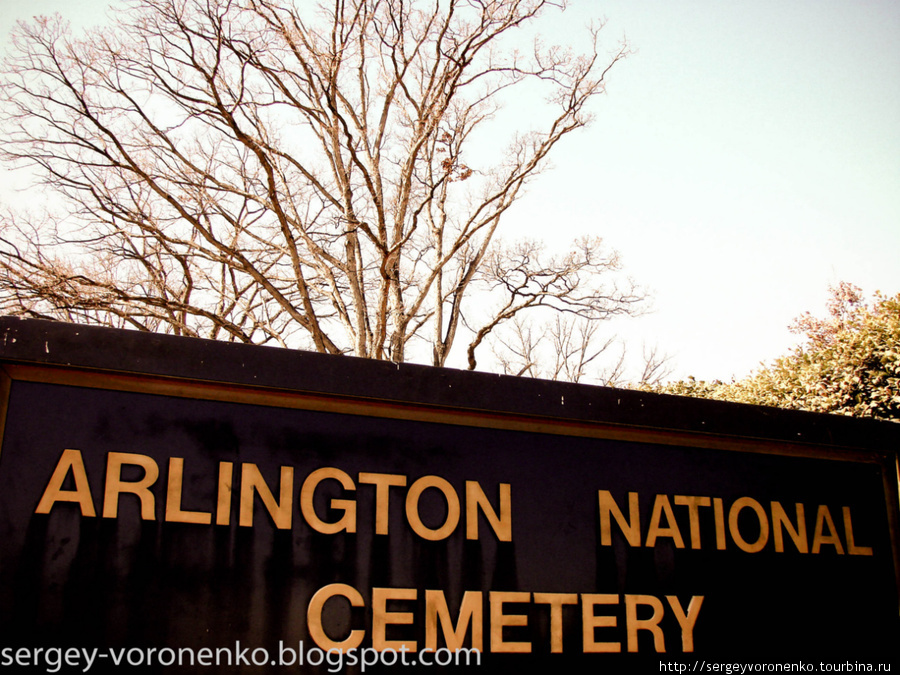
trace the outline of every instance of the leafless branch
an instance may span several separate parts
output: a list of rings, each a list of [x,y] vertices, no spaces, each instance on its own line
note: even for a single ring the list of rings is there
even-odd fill
[[[4,220],[0,248],[0,310],[9,313],[119,326],[404,361],[412,344],[430,344],[431,362],[443,366],[462,339],[471,368],[480,343],[525,309],[542,308],[591,322],[636,310],[643,296],[633,288],[608,283],[619,261],[593,240],[578,241],[567,256],[545,256],[536,244],[500,245],[497,236],[508,212],[561,139],[591,121],[591,102],[604,92],[609,70],[630,53],[626,44],[601,58],[599,28],[588,31],[588,52],[579,54],[538,43],[524,56],[507,43],[515,30],[560,7],[545,0],[415,3],[398,0],[353,0],[317,7],[264,0],[134,0],[114,28],[75,36],[58,16],[18,26],[0,85],[0,156],[9,163],[32,167],[58,198],[59,211],[42,220],[15,213]],[[534,127],[513,135],[503,156],[491,157],[477,147],[506,100],[519,88],[543,97]],[[586,366],[595,356],[575,351],[562,362]],[[566,364],[553,372],[577,379],[582,369]],[[559,349],[569,352],[565,322],[559,325]]]

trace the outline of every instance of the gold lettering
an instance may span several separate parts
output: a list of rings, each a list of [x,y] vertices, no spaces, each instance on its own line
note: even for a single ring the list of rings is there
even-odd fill
[[[239,526],[244,527],[249,527],[253,525],[254,506],[254,491],[258,494],[278,529],[290,529],[292,525],[293,505],[293,466],[281,466],[279,498],[277,502],[256,465],[251,463],[242,463],[240,499]]]
[[[233,463],[224,461],[219,463],[219,470],[217,496],[216,525],[229,525],[230,521],[232,497],[233,485]]]
[[[599,500],[601,539],[601,545],[607,546],[611,545],[611,514],[618,524],[628,544],[633,547],[640,547],[640,530],[639,497],[637,492],[628,492],[629,508],[629,518],[626,520],[622,512],[618,507],[610,492],[606,490],[600,490],[598,494]]]
[[[671,505],[666,495],[657,495],[655,499],[646,541],[644,546],[649,547],[655,546],[657,538],[662,537],[671,537],[676,547],[680,549],[684,547],[684,542],[677,525]],[[668,527],[660,527],[660,521],[664,513],[668,524]]]
[[[613,594],[582,594],[582,615],[583,653],[616,653],[621,652],[621,644],[617,642],[596,642],[595,628],[615,628],[617,624],[616,616],[596,616],[593,609],[597,605],[618,605],[620,596]]]
[[[562,611],[563,605],[573,605],[578,603],[578,594],[572,593],[534,593],[534,603],[546,604],[550,605],[550,619],[551,653],[563,653],[563,618]]]
[[[847,550],[848,554],[852,555],[873,556],[873,548],[864,546],[856,546],[852,527],[850,507],[842,507],[845,536],[847,543]]]
[[[687,612],[684,611],[677,596],[666,596],[667,599],[682,630],[682,648],[684,653],[693,652],[693,631],[704,597],[705,596],[692,596],[691,600],[688,606]]]
[[[348,474],[336,468],[326,467],[314,471],[308,475],[301,488],[300,499],[301,512],[309,525],[318,532],[325,534],[333,534],[343,531],[351,533],[356,533],[356,504],[353,500],[341,499],[331,499],[330,507],[343,510],[343,514],[339,520],[333,523],[328,523],[320,519],[315,510],[313,501],[316,488],[321,481],[328,479],[338,480],[344,489],[354,491],[356,487]]]
[[[686,496],[676,495],[674,499],[675,504],[688,506],[689,511],[690,525],[691,549],[701,549],[699,518],[699,507],[708,507],[712,503],[709,497]]]
[[[762,505],[754,499],[749,497],[742,497],[734,502],[729,512],[729,528],[732,538],[739,547],[746,552],[754,553],[763,549],[768,541],[769,531],[768,517]],[[759,521],[760,532],[757,541],[750,543],[743,538],[738,526],[740,511],[745,508],[749,508],[756,513]]]
[[[414,616],[412,612],[387,612],[387,600],[415,600],[417,596],[417,590],[413,588],[372,588],[372,598],[373,621],[372,628],[372,647],[378,651],[390,650],[399,650],[404,647],[411,651],[416,651],[417,647],[416,641],[386,640],[386,629],[388,624],[403,625],[413,624]]]
[[[812,549],[813,554],[819,553],[823,544],[833,544],[838,554],[843,555],[844,553],[843,547],[835,527],[834,522],[826,505],[820,505],[818,509],[815,527]],[[824,530],[827,525],[829,534],[825,535]]]
[[[795,504],[797,523],[796,529],[792,524],[781,504],[776,501],[771,501],[772,525],[776,552],[784,552],[782,527],[786,529],[799,553],[808,553],[808,546],[804,507],[802,503]]]
[[[322,613],[325,603],[334,596],[341,596],[347,599],[352,607],[364,607],[363,596],[354,588],[346,584],[334,583],[319,589],[312,597],[307,609],[307,624],[310,635],[319,648],[325,651],[334,649],[347,651],[359,647],[363,640],[365,634],[364,630],[352,630],[344,641],[333,641],[325,632],[322,622]]]
[[[357,476],[360,484],[372,484],[376,486],[375,503],[375,533],[379,535],[387,535],[389,531],[389,487],[394,486],[401,487],[407,485],[407,478],[402,475],[371,473],[362,472]]]
[[[121,493],[129,493],[137,495],[141,504],[141,517],[145,520],[155,520],[155,499],[153,493],[149,489],[158,478],[159,470],[157,463],[149,456],[131,453],[110,452],[107,457],[107,469],[104,494],[103,518],[116,518],[118,513],[118,498]],[[138,465],[144,469],[144,475],[140,480],[132,482],[123,481],[121,477],[122,466],[126,464]]]
[[[523,614],[512,615],[503,613],[503,604],[508,603],[528,603],[532,595],[528,592],[502,592],[492,591],[489,596],[490,600],[491,642],[491,652],[506,653],[531,653],[531,644],[526,642],[508,641],[503,640],[503,628],[509,626],[527,626],[527,615]]]
[[[59,501],[79,504],[82,516],[96,517],[96,513],[91,494],[82,455],[79,450],[68,449],[64,450],[34,513],[45,514],[49,513],[54,504]],[[75,490],[63,490],[62,485],[71,469]]]
[[[169,522],[200,524],[211,524],[211,513],[181,510],[182,499],[184,458],[170,457],[169,464],[165,520]]]
[[[449,482],[440,477],[431,475],[422,477],[413,483],[407,495],[406,504],[406,512],[408,521],[416,534],[429,541],[436,541],[448,538],[458,525],[460,517],[460,504],[457,494]],[[422,521],[418,512],[418,503],[421,495],[427,488],[435,488],[442,492],[447,503],[447,516],[443,525],[436,529],[428,528]]]
[[[511,486],[506,482],[499,485],[500,514],[499,518],[479,483],[475,481],[466,481],[466,538],[470,540],[478,540],[478,511],[479,507],[484,514],[499,541],[508,542],[512,540],[511,531]]]
[[[716,538],[716,546],[717,550],[726,550],[726,545],[723,500],[720,498],[713,498],[714,517]]]
[[[447,650],[455,650],[463,648],[466,633],[470,624],[472,628],[471,648],[483,651],[483,596],[481,591],[466,591],[463,596],[456,625],[454,628],[443,590],[426,590],[425,611],[426,615],[425,632],[425,640],[426,648],[433,651],[437,650],[437,625],[439,619]]]
[[[656,652],[665,652],[664,635],[659,623],[663,617],[664,611],[662,602],[654,596],[644,595],[625,595],[627,639],[627,652],[638,652],[638,630],[646,630],[652,633]],[[653,608],[653,615],[647,619],[637,619],[637,605],[645,605]]]

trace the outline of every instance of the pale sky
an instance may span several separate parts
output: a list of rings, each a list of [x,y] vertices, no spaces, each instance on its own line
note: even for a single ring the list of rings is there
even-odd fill
[[[599,16],[609,19],[604,34],[611,50],[623,35],[637,52],[614,69],[593,126],[568,139],[553,159],[554,168],[535,182],[513,216],[523,233],[538,237],[571,238],[583,233],[597,234],[622,254],[627,273],[653,292],[655,312],[614,326],[639,352],[641,343],[654,344],[673,357],[674,376],[729,379],[787,352],[796,339],[786,328],[792,318],[807,310],[823,315],[828,286],[846,280],[870,292],[900,293],[900,4],[894,0],[667,0],[574,0],[562,19],[552,18],[548,41],[568,41],[576,28]],[[75,22],[93,23],[103,16],[103,0],[0,0],[0,32],[5,37],[15,20],[58,11]]]

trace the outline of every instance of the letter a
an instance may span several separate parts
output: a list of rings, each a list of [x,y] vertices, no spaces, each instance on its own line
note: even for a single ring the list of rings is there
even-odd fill
[[[83,516],[95,517],[96,514],[81,452],[73,449],[66,449],[62,454],[37,507],[34,513],[41,514],[47,514],[57,501],[79,503]],[[71,469],[75,487],[75,490],[63,490],[62,486]]]

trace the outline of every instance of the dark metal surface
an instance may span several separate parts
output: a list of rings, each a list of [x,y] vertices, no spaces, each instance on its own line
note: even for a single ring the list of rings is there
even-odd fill
[[[900,425],[877,423],[871,421],[624,390],[402,364],[238,344],[0,316],[0,357],[13,361],[155,375],[428,405],[654,428],[880,450],[900,448]]]
[[[366,607],[329,613],[322,622],[333,637],[366,630],[363,646],[372,645],[374,588],[416,589],[416,601],[391,600],[388,611],[412,613],[412,623],[390,625],[387,638],[425,643],[425,591],[441,589],[455,618],[464,591],[482,592],[485,656],[481,672],[514,672],[535,664],[557,672],[582,672],[662,661],[712,658],[752,662],[775,658],[808,662],[830,657],[870,662],[893,654],[898,612],[895,562],[897,425],[562,384],[42,322],[1,319],[0,364],[7,372],[0,480],[0,646],[156,647],[225,648],[236,642],[275,651],[280,643],[312,645],[306,611],[316,590],[337,582],[359,589]],[[497,653],[491,649],[491,592],[576,594],[578,601],[563,611],[563,654],[550,654],[550,608],[535,601],[508,604],[507,614],[524,616],[526,625],[506,627],[503,639],[530,645],[530,654]],[[449,483],[463,506],[460,524],[444,539],[426,541],[413,528],[404,498],[411,484],[430,475]],[[136,494],[122,493],[116,513],[104,518],[111,454],[145,458],[159,468],[149,518]],[[35,512],[64,451],[80,451],[95,517],[74,502],[58,501],[47,514]],[[252,463],[277,499],[284,467],[292,468],[290,527],[279,528],[258,495],[253,498],[253,526],[238,524],[246,465]],[[357,531],[322,534],[313,529],[299,505],[306,477],[327,466],[353,479],[352,491],[326,480],[315,493],[314,509],[332,523],[342,516],[335,499],[354,502]],[[466,482],[477,482],[496,508],[501,483],[511,485],[511,541],[500,541],[482,514],[478,538],[466,538]],[[765,547],[753,553],[736,544],[728,519],[731,507],[747,497],[767,512]],[[639,495],[640,545],[632,545],[617,524],[608,543],[602,542],[598,491],[608,491],[627,517],[629,492]],[[616,621],[595,631],[596,639],[620,644],[621,654],[584,654],[582,602],[599,594],[617,599],[597,612]],[[775,550],[772,502],[782,505],[794,521],[796,504],[804,504],[808,551],[800,552],[785,535],[784,551]],[[634,620],[649,620],[654,597],[665,611],[659,624],[667,651],[659,654],[652,630],[638,630],[635,654],[629,654],[626,597],[644,599]],[[402,475],[407,485],[390,488],[386,534],[376,534],[377,499],[363,473]],[[209,524],[173,522],[168,515],[173,457],[182,459],[181,509],[209,515]],[[682,631],[668,598],[685,607],[694,596],[703,596],[690,655],[682,653]],[[449,518],[446,501],[432,488],[418,503],[420,518],[433,529]],[[222,461],[235,469],[227,524],[216,521]],[[156,381],[210,384],[226,394],[166,394]],[[736,509],[737,530],[749,543],[764,537],[751,509]],[[259,390],[297,394],[290,405],[248,403]],[[678,496],[707,497],[696,522]],[[360,414],[354,400],[390,404],[376,414]],[[122,480],[139,481],[143,470],[132,462]],[[417,420],[407,413],[421,407],[441,414]],[[714,498],[724,506],[721,533],[713,514]],[[510,420],[505,426],[480,425],[481,416]],[[555,422],[597,431],[574,436]],[[747,439],[765,439],[758,453],[741,445]],[[542,420],[543,434],[528,430],[529,420]],[[62,490],[79,488],[70,471]],[[672,506],[673,518],[656,507],[659,500]],[[841,513],[852,511],[852,536]],[[783,456],[777,449],[790,442],[795,451]],[[629,428],[629,441],[609,432]],[[124,372],[137,377],[111,385]],[[648,546],[653,521],[659,537]],[[269,672],[253,666],[234,671]]]

